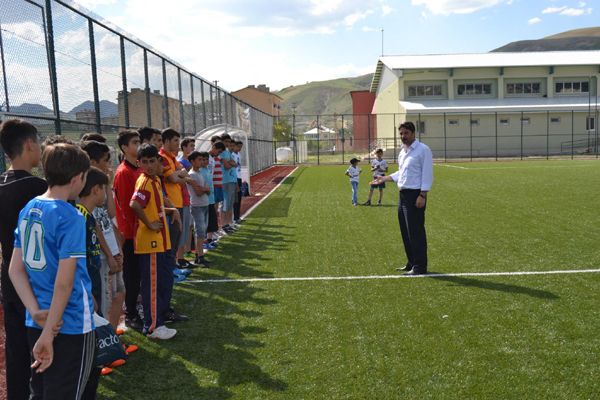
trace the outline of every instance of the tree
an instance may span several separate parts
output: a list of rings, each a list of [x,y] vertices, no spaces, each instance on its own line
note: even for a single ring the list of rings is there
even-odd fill
[[[292,127],[286,118],[279,118],[275,122],[273,126],[273,141],[292,141]]]

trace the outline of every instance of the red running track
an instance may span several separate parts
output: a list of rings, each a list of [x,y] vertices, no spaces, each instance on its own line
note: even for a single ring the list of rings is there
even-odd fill
[[[288,175],[296,168],[292,166],[273,166],[252,176],[250,184],[251,191],[251,195],[242,199],[241,215],[243,215],[253,206],[268,194]],[[0,400],[6,400],[5,360],[5,340],[3,316],[3,310],[0,306]]]

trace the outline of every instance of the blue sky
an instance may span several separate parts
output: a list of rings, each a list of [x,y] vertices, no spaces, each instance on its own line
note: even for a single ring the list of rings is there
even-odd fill
[[[274,90],[311,81],[355,76],[374,71],[377,59],[381,54],[381,29],[384,28],[384,55],[486,52],[515,40],[536,39],[567,30],[600,25],[598,5],[600,1],[546,0],[399,0],[180,0],[168,2],[161,0],[74,0],[80,4],[131,33],[189,69],[231,91],[253,84],[265,83]]]

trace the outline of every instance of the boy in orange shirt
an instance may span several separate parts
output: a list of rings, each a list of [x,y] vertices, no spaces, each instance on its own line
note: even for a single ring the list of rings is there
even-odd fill
[[[134,249],[138,257],[141,276],[141,284],[142,300],[144,311],[144,332],[151,338],[167,340],[173,338],[178,331],[165,327],[163,317],[167,310],[169,302],[167,297],[170,293],[169,282],[172,282],[172,267],[169,263],[166,254],[171,248],[171,244],[166,216],[166,212],[173,213],[175,209],[165,208],[161,184],[158,174],[159,168],[159,157],[158,150],[154,145],[144,144],[138,150],[137,162],[143,172],[137,180],[134,193],[130,202],[130,207],[137,216],[134,243]]]

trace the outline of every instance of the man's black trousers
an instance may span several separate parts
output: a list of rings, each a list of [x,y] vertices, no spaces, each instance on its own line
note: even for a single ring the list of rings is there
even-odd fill
[[[423,273],[427,271],[427,246],[425,226],[425,211],[426,207],[421,208],[417,208],[415,204],[421,191],[418,189],[404,189],[400,191],[400,197],[398,211],[398,218],[403,241],[408,263],[415,271]]]

